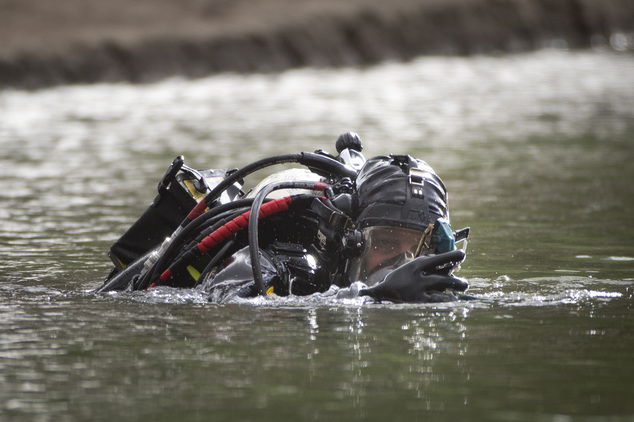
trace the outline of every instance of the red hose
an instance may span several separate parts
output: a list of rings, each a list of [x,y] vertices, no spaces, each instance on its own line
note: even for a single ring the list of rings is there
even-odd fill
[[[195,253],[194,258],[208,252],[215,247],[226,240],[234,234],[248,227],[248,223],[251,211],[247,211],[242,214],[234,218],[207,236],[197,244],[197,247],[191,250]],[[258,219],[262,219],[277,213],[288,210],[293,201],[293,196],[286,196],[263,204],[258,215]],[[183,260],[179,260],[162,273],[160,277],[160,281],[152,284],[149,288],[155,287],[167,281],[173,274],[176,268],[181,266]]]

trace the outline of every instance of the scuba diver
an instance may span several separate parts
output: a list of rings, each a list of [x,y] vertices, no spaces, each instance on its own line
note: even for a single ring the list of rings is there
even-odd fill
[[[446,187],[427,162],[405,155],[379,156],[366,160],[362,153],[362,141],[355,132],[341,134],[336,142],[337,157],[322,150],[269,157],[235,170],[195,170],[185,165],[182,155],[175,159],[158,185],[158,195],[146,211],[108,251],[115,265],[98,292],[144,290],[160,286],[201,289],[212,302],[274,294],[279,296],[335,293],[337,298],[367,296],[377,301],[404,302],[440,302],[456,300],[469,288],[466,281],[453,275],[465,258],[464,249],[458,249],[455,244],[468,238],[469,228],[453,232],[450,226]],[[264,168],[289,163],[300,164],[305,167],[284,170],[267,177],[249,192],[243,192],[244,178]]]

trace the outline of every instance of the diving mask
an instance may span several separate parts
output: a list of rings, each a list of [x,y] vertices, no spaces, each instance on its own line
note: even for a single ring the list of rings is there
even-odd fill
[[[371,226],[363,229],[364,246],[361,255],[350,262],[349,275],[351,281],[361,281],[370,286],[380,282],[391,271],[419,256],[443,253],[456,249],[456,238],[448,222],[443,219],[438,219],[434,224],[430,224],[425,231],[393,226]],[[468,229],[463,229],[458,240],[464,242],[460,249],[466,249],[466,238],[468,234]]]

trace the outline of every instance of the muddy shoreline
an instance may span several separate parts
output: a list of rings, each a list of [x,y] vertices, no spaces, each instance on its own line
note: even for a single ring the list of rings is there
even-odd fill
[[[366,65],[386,60],[408,60],[421,55],[448,55],[493,54],[528,51],[555,44],[569,48],[585,48],[597,43],[608,45],[613,34],[625,34],[625,49],[631,49],[634,30],[634,3],[630,0],[392,0],[388,2],[377,0],[203,0],[112,0],[105,2],[98,0],[0,0],[0,13],[3,23],[0,28],[0,88],[14,87],[32,89],[61,84],[127,81],[137,83],[150,82],[177,75],[194,78],[218,72],[272,72],[307,66],[321,67]]]

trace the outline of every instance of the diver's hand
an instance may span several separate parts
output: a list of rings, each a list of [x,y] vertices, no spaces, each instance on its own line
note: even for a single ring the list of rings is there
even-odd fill
[[[446,269],[455,267],[465,259],[465,253],[461,250],[455,250],[446,253],[430,256],[419,257],[393,270],[377,285],[360,291],[360,295],[366,295],[380,301],[385,300],[396,302],[435,302],[456,300],[455,296],[446,290],[465,292],[468,288],[468,284],[465,280],[449,275]]]

